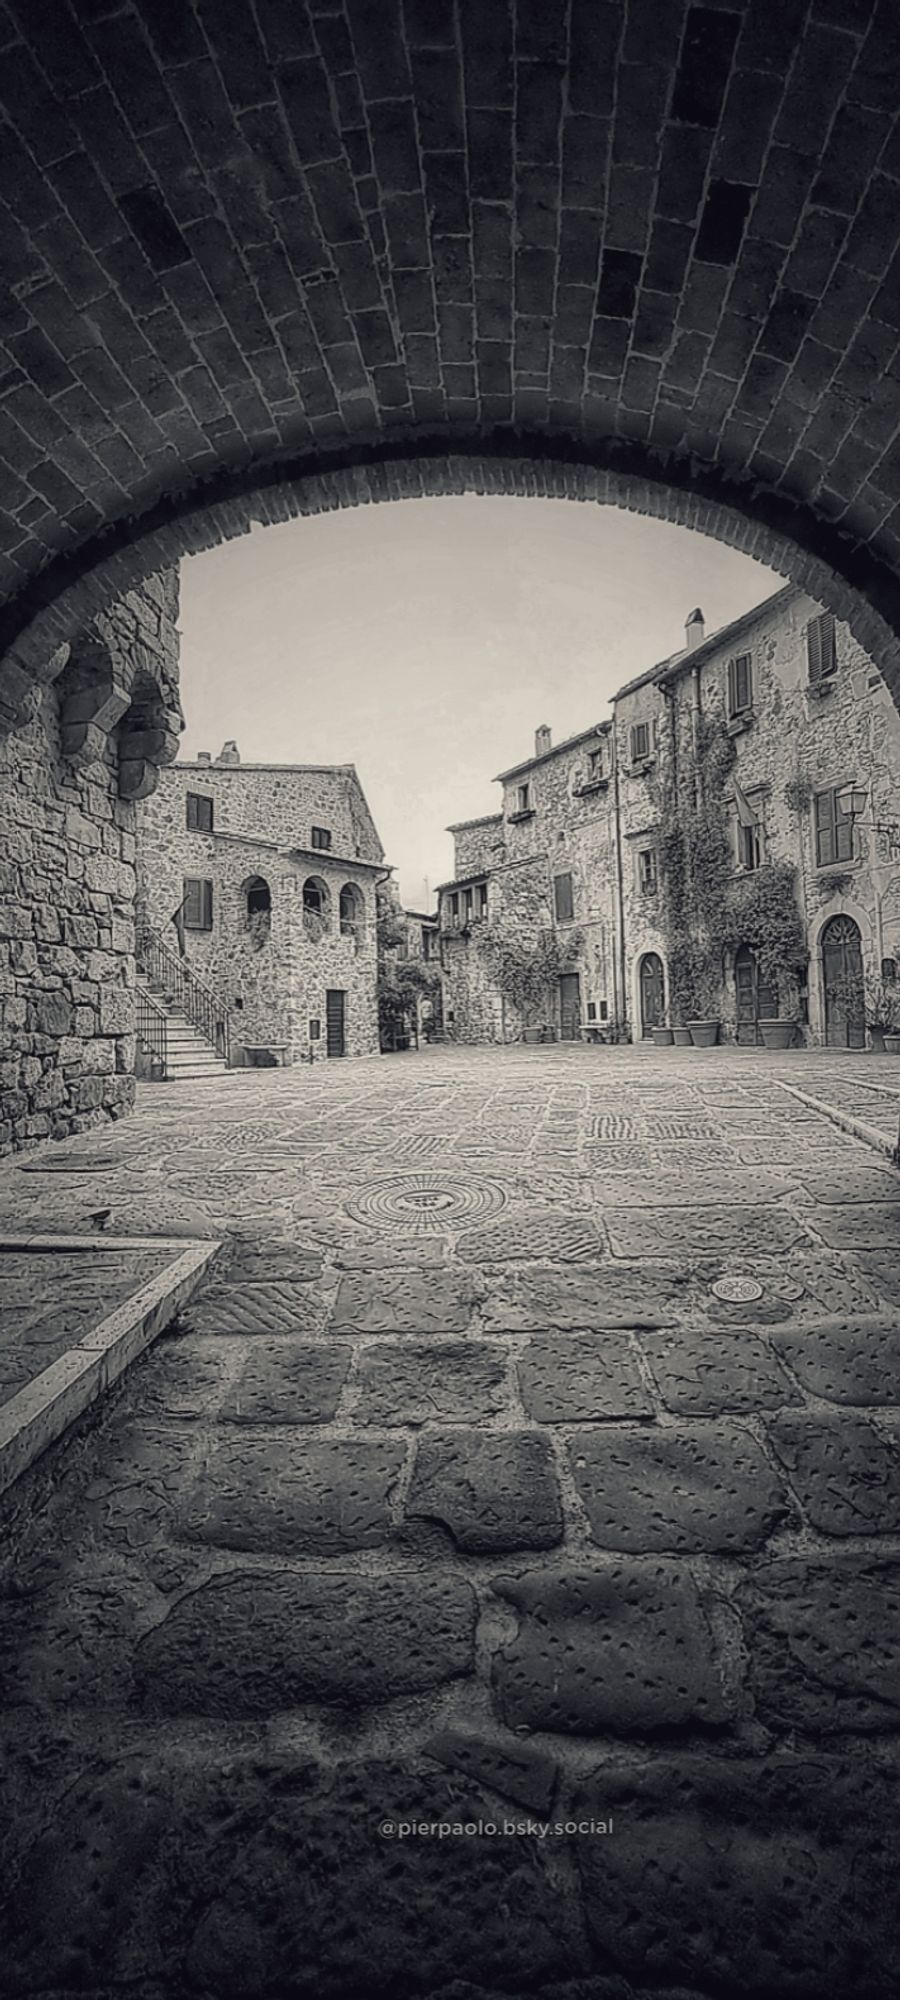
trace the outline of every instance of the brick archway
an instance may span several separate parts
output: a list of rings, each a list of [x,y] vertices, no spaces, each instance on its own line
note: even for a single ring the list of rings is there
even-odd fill
[[[135,576],[265,518],[463,483],[477,490],[565,492],[642,508],[746,546],[845,616],[900,696],[900,120],[900,45],[892,6],[857,0],[495,0],[185,0],[181,3],[9,0],[0,29],[0,235],[7,289],[0,299],[0,634],[11,706],[60,640]]]

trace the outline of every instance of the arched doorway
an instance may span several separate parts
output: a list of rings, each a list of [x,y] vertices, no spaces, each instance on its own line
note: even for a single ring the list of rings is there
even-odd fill
[[[654,1027],[663,1025],[665,1010],[665,994],[663,965],[658,953],[648,951],[641,959],[639,976],[640,984],[641,1028],[642,1038],[649,1038]]]
[[[849,1048],[865,1048],[864,980],[860,929],[851,917],[840,915],[831,919],[824,928],[821,941],[826,1044],[830,1046]]]
[[[778,992],[776,986],[765,982],[760,978],[755,958],[749,946],[741,945],[735,953],[734,968],[736,1003],[736,1039],[738,1043],[756,1045],[760,1039],[758,1025],[760,1019],[772,1019],[778,1016]]]

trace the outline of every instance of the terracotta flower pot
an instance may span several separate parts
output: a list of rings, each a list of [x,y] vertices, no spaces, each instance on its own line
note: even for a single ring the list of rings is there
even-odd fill
[[[900,1055],[900,1032],[895,1033],[885,1033],[884,1040],[885,1051],[893,1055]]]
[[[696,1047],[709,1047],[714,1046],[718,1038],[719,1021],[700,1021],[688,1023],[692,1044]]]
[[[540,1027],[525,1027],[522,1032],[522,1041],[529,1044],[540,1044],[542,1032]]]
[[[772,1019],[766,1020],[761,1019],[758,1023],[764,1047],[771,1050],[787,1049],[793,1041],[796,1027],[795,1021],[791,1020]]]
[[[655,1047],[664,1047],[673,1045],[673,1031],[671,1027],[661,1025],[652,1027],[652,1037]]]
[[[692,1045],[691,1029],[686,1026],[675,1026],[672,1032],[674,1045],[678,1047],[688,1047]]]

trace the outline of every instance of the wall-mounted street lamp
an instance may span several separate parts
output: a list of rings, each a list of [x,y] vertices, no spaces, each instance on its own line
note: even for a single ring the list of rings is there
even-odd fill
[[[865,810],[868,795],[865,789],[851,783],[837,791],[837,803],[842,814],[851,821],[851,827],[857,820],[868,829],[888,836],[892,843],[900,845],[900,821],[881,823],[863,820],[862,816]]]

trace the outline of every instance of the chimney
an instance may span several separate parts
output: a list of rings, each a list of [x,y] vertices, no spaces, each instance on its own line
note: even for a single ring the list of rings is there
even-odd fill
[[[693,610],[686,621],[685,630],[687,651],[692,651],[704,642],[705,634],[705,622],[702,610],[698,607]]]
[[[198,751],[196,761],[199,764],[209,765],[211,762],[211,754],[207,751]]]
[[[547,754],[551,748],[551,729],[545,725],[540,725],[535,732],[535,757],[541,757]]]
[[[240,756],[236,740],[230,739],[224,745],[216,761],[219,765],[236,766],[240,764]]]

